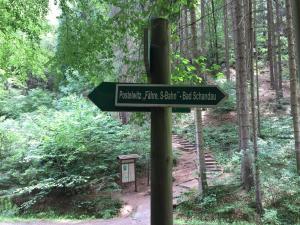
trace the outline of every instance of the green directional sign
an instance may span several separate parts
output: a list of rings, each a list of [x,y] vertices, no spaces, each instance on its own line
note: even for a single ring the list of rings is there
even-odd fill
[[[189,107],[187,108],[198,107],[205,108],[214,107],[219,104],[226,99],[227,95],[217,86],[187,86],[161,85],[121,84],[117,84],[116,86],[115,105],[119,107],[176,107]]]
[[[116,106],[115,103],[117,88],[116,88],[119,84],[111,82],[103,82],[91,92],[88,96],[91,101],[103,111],[118,112],[116,111],[133,112],[151,112],[151,107],[147,106],[140,107],[122,106]],[[187,108],[173,108],[172,111],[178,113],[189,113],[191,109]],[[134,84],[129,84],[132,85]]]

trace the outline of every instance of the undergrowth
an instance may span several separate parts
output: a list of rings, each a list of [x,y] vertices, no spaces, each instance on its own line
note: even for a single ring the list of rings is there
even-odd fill
[[[300,192],[299,194],[300,179],[296,172],[296,163],[295,159],[292,120],[289,115],[279,117],[266,117],[262,119],[261,128],[262,135],[259,139],[259,157],[258,162],[261,173],[261,182],[264,212],[262,219],[263,224],[285,225],[300,224]],[[208,224],[212,221],[224,221],[219,224],[228,223],[245,224],[255,222],[255,199],[254,191],[246,194],[241,188],[233,186],[237,183],[240,176],[241,155],[238,151],[237,134],[237,128],[235,124],[228,123],[217,126],[204,126],[204,138],[205,148],[213,152],[217,160],[224,168],[226,172],[236,179],[231,179],[232,183],[227,186],[217,186],[217,189],[212,186],[202,199],[195,193],[190,195],[190,200],[182,204],[179,209],[180,215],[184,218],[193,218],[189,224]],[[192,142],[195,140],[195,129],[192,115],[179,117],[179,125],[175,127],[174,132],[186,138]]]
[[[2,211],[0,202],[0,216],[5,216],[39,214],[55,214],[62,215],[74,211],[74,216],[79,215],[91,215],[101,218],[115,216],[119,204],[101,198],[96,200],[79,199],[68,211],[61,213],[50,207],[55,205],[51,199],[68,199],[73,201],[73,197],[94,193],[110,192],[119,190],[119,163],[117,159],[118,154],[140,154],[139,167],[146,163],[145,155],[149,148],[149,135],[147,127],[140,127],[133,125],[123,125],[107,113],[102,112],[85,99],[74,95],[52,101],[51,107],[46,107],[42,102],[33,112],[24,112],[13,118],[10,113],[0,118],[0,198],[10,199],[12,207],[6,202],[2,203],[3,207]]]

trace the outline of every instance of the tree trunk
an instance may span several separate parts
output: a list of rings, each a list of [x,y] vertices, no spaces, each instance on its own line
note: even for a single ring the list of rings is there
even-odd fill
[[[238,132],[238,136],[241,137],[241,126],[239,126],[240,122],[240,114],[241,116],[240,109],[240,100],[239,98],[240,94],[239,77],[237,74],[237,62],[235,62],[236,76],[236,104],[237,118]],[[237,34],[237,26],[238,22],[236,21],[235,6],[234,2],[231,2],[231,14],[232,18],[233,36],[234,43],[235,49],[234,47],[236,58],[237,56]],[[238,141],[239,145],[239,149],[241,149],[241,141],[240,137]]]
[[[224,30],[225,48],[225,53],[226,71],[226,77],[227,81],[230,81],[230,67],[229,62],[230,64],[229,46],[228,28],[228,13],[227,0],[224,0]]]
[[[259,75],[258,60],[258,56],[257,39],[256,22],[257,18],[257,14],[256,12],[257,8],[257,4],[256,0],[254,0],[254,4],[253,2],[254,8],[253,13],[254,21],[254,25],[253,23],[254,29],[254,38],[253,43],[255,51],[254,58],[255,56],[255,61],[256,79],[256,98],[257,116],[257,129],[258,137],[261,137],[261,130],[260,123],[261,125],[260,112],[260,105],[259,86]]]
[[[271,88],[274,89],[275,87],[274,69],[273,52],[273,41],[272,39],[274,30],[273,27],[273,15],[272,0],[267,0],[267,11],[268,29],[268,56],[270,67],[270,74]]]
[[[277,37],[277,53],[278,61],[277,59],[278,69],[278,81],[279,97],[282,98],[283,96],[282,77],[282,70],[283,72],[282,65],[282,58],[281,51],[282,47],[281,42],[281,27],[283,23],[282,18],[280,14],[281,2],[280,0],[277,0],[275,4],[276,4],[276,19]]]
[[[296,51],[298,54],[296,63],[298,66],[299,69],[300,67],[300,1],[298,0],[292,0],[293,18],[293,22],[295,29],[296,48],[297,49]],[[300,72],[298,69],[297,76],[298,82],[300,82]],[[300,96],[299,99],[300,100]],[[300,101],[299,102],[300,105]]]
[[[200,24],[200,42],[201,52],[200,52],[202,56],[206,56],[206,47],[205,49],[206,44],[206,40],[205,23],[205,12],[206,0],[201,0],[201,19],[202,17]],[[207,74],[205,73],[204,72],[203,77],[206,81],[207,79]]]
[[[184,44],[185,42],[184,47],[185,51],[183,52],[185,52],[184,56],[185,58],[189,58],[189,36],[188,21],[188,11],[187,7],[184,7],[184,32],[185,34],[184,41],[185,39]]]
[[[218,46],[218,40],[217,27],[217,23],[215,13],[215,9],[214,0],[211,0],[212,14],[213,21],[214,37],[215,50],[214,50],[215,52],[216,62],[214,63],[219,64]]]
[[[245,15],[242,4],[240,0],[234,0],[235,8],[235,15],[236,29],[237,27],[236,33],[237,41],[236,46],[236,50],[237,74],[239,81],[239,98],[240,118],[239,125],[241,129],[240,138],[242,156],[241,171],[241,175],[243,186],[248,192],[253,185],[253,178],[252,163],[251,156],[249,150],[249,141],[250,137],[249,130],[249,117],[248,94],[248,90],[246,68],[246,59],[245,55],[246,49],[244,26],[245,26],[243,22]]]
[[[297,82],[297,71],[296,58],[295,37],[293,27],[292,11],[291,4],[291,0],[286,0],[287,15],[288,35],[288,40],[289,58],[290,80],[291,102],[291,107],[293,118],[294,133],[295,143],[295,151],[296,153],[297,171],[300,176],[300,124],[299,103],[297,99],[299,95],[299,82]]]
[[[180,53],[183,57],[184,53],[184,37],[185,39],[184,32],[184,25],[185,27],[184,18],[184,13],[182,9],[180,11],[180,21],[179,19],[180,23],[179,30],[180,34],[179,39],[180,37]]]
[[[205,28],[205,8],[206,0],[201,0],[201,19],[202,17],[200,24],[200,28],[201,38],[200,43],[201,41],[201,54],[204,55],[205,55],[205,43],[206,39]]]
[[[196,135],[196,139],[198,164],[198,185],[199,193],[204,193],[207,191],[208,187],[206,172],[205,161],[205,152],[203,138],[203,127],[202,116],[202,112],[201,108],[196,108],[195,111],[195,115]]]
[[[259,152],[257,139],[258,141],[257,124],[256,110],[255,91],[255,87],[254,68],[253,70],[254,65],[253,63],[254,53],[253,49],[255,40],[254,35],[255,35],[253,25],[253,11],[252,0],[249,0],[249,31],[250,43],[249,43],[251,54],[250,53],[249,64],[250,79],[251,93],[251,102],[252,124],[252,136],[253,142],[254,158],[255,176],[254,183],[255,181],[256,205],[256,210],[259,215],[262,215],[263,208],[262,207],[262,199],[261,195],[260,176],[259,167],[258,156]],[[256,4],[255,0],[254,1],[254,6],[256,6]]]
[[[205,162],[205,153],[203,145],[203,132],[202,117],[202,113],[201,108],[196,108],[195,111],[195,116],[196,138],[197,151],[198,165],[198,188],[200,193],[204,193],[206,190],[208,185],[207,184]],[[191,20],[192,40],[193,58],[196,58],[198,53],[197,48],[198,50],[197,41],[197,37],[196,22],[195,24],[196,19],[196,15],[194,6],[192,6],[191,9]]]
[[[208,51],[209,59],[209,63],[213,63],[213,62],[215,58],[214,41],[214,37],[213,39],[214,34],[212,28],[213,30],[211,23],[212,25],[212,23],[211,19],[212,20],[210,16],[208,16],[207,21],[208,21],[206,25],[207,25],[208,29],[209,45],[210,51]]]

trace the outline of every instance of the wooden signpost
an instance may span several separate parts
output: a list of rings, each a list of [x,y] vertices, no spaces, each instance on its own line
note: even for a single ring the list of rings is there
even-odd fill
[[[169,24],[167,19],[157,18],[151,21],[151,37],[146,41],[150,43],[150,50],[145,56],[151,58],[144,61],[146,66],[150,76],[151,84],[130,84],[102,83],[88,96],[102,111],[124,111],[151,112],[151,225],[173,225],[172,187],[172,163],[171,114],[172,110],[179,112],[190,112],[187,108],[196,107],[204,108],[213,107],[221,103],[227,96],[218,86],[174,86],[170,85],[171,78],[170,71],[170,55]]]
[[[217,86],[188,86],[172,85],[150,84],[121,84],[109,82],[103,82],[88,96],[102,111],[126,111],[124,110],[139,112],[137,111],[150,112],[153,107],[171,107],[175,108],[174,112],[190,112],[190,108],[197,107],[206,108],[215,107],[226,99],[226,94]]]
[[[151,84],[153,85],[129,84],[117,84],[116,88],[115,103],[116,106],[139,107],[178,107],[176,108],[185,107],[191,108],[196,107],[201,107],[203,108],[214,107],[226,99],[226,94],[216,86],[185,86],[165,85]]]

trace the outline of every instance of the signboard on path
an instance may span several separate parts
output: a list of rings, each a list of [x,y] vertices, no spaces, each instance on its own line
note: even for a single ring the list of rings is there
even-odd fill
[[[191,108],[195,107],[206,108],[214,107],[226,99],[227,95],[217,86],[180,86],[172,85],[138,84],[116,84],[115,106],[140,107],[180,107]]]
[[[144,84],[122,84],[110,82],[103,82],[89,94],[88,98],[103,111],[118,111],[151,112],[151,108],[156,107],[173,107],[173,112],[190,112],[190,108],[196,107],[205,108],[214,107],[226,99],[227,95],[217,86],[185,86]]]

